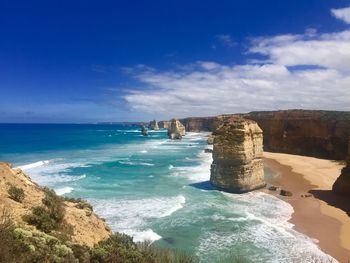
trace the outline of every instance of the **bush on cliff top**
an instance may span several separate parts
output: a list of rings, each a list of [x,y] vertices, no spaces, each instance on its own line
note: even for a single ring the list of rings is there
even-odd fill
[[[37,206],[32,208],[32,213],[23,217],[23,218],[28,224],[33,225],[38,229],[46,233],[56,230],[62,225],[64,217],[65,212],[63,200],[57,195],[56,195],[54,191],[48,188],[43,188],[45,195],[42,200],[43,206]]]
[[[8,195],[9,193],[10,198],[17,202],[21,202],[20,203],[24,200],[25,196],[24,190],[21,188],[17,187],[13,185],[11,185],[8,190]]]

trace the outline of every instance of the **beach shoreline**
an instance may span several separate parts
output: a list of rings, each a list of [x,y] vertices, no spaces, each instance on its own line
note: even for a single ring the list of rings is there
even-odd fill
[[[336,259],[340,262],[348,262],[350,259],[350,237],[345,233],[350,233],[350,204],[347,208],[348,199],[336,195],[331,192],[332,186],[337,177],[338,177],[343,166],[337,163],[332,161],[303,156],[278,153],[264,152],[264,160],[266,165],[279,175],[267,179],[267,183],[292,192],[294,196],[288,197],[279,196],[279,191],[272,191],[266,190],[269,194],[273,194],[293,206],[294,212],[290,220],[296,230],[317,241],[319,246],[323,251]],[[310,193],[313,195],[309,197],[303,197],[301,196]]]

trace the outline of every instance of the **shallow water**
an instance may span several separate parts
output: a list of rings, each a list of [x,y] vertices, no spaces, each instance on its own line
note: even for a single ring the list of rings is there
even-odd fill
[[[9,125],[0,124],[0,160],[10,162],[26,171],[37,183],[54,188],[58,194],[76,197],[83,197],[93,204],[95,212],[107,220],[113,230],[133,235],[135,241],[153,240],[157,245],[185,250],[198,256],[202,262],[216,262],[236,255],[251,262],[314,262],[318,258],[328,258],[311,239],[293,230],[289,222],[293,209],[289,204],[268,194],[257,192],[240,195],[230,194],[213,190],[208,182],[210,173],[211,155],[202,151],[207,148],[205,134],[188,133],[182,141],[171,141],[167,139],[165,131],[151,132],[149,137],[142,137],[137,127],[113,125]],[[266,176],[274,176],[267,166],[265,172]]]

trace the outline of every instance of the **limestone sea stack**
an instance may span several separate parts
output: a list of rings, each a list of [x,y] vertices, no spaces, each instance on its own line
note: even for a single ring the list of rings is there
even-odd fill
[[[172,119],[168,128],[168,133],[167,133],[169,138],[174,140],[177,139],[182,139],[182,136],[184,136],[186,132],[185,130],[185,126],[177,119],[173,118],[175,119]]]
[[[350,138],[349,136],[348,145],[348,153],[346,162],[346,166],[342,169],[341,174],[337,179],[334,184],[333,187],[333,191],[338,194],[350,196]]]
[[[141,132],[143,136],[148,136],[148,132],[147,128],[143,125],[141,125]]]
[[[154,120],[150,122],[149,127],[151,130],[159,130],[158,122],[155,120]]]
[[[264,167],[262,158],[263,152],[263,133],[256,122],[238,117],[223,119],[223,123],[214,131],[213,156],[213,162],[211,166],[211,173],[210,180],[213,186],[228,192],[241,193],[264,187],[266,184],[264,180]]]

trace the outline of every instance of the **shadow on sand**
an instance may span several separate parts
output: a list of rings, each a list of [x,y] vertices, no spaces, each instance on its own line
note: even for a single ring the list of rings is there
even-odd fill
[[[350,216],[350,198],[344,196],[338,195],[334,193],[330,190],[310,190],[309,192],[313,194],[314,196],[315,197],[326,202],[328,204],[335,207],[340,209],[347,213],[348,216]]]

